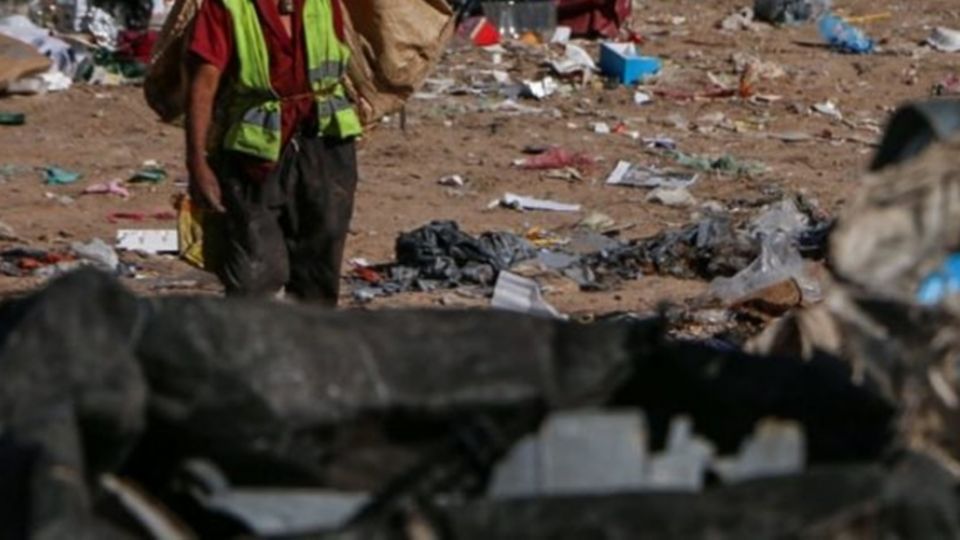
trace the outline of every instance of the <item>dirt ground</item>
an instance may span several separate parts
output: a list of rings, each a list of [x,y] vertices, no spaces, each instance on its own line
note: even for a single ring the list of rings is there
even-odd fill
[[[648,92],[660,89],[703,89],[709,73],[736,80],[731,55],[744,52],[783,67],[785,77],[757,82],[757,91],[782,97],[771,103],[734,99],[682,101],[659,97],[643,107],[633,104],[634,89],[596,84],[546,99],[521,103],[542,110],[533,114],[481,111],[479,106],[496,104],[497,98],[465,95],[411,100],[404,132],[395,117],[364,137],[360,148],[361,181],[346,258],[390,262],[396,235],[435,219],[456,219],[468,233],[507,229],[521,234],[532,227],[563,232],[594,210],[611,216],[622,229],[623,238],[637,238],[690,222],[697,209],[674,209],[645,202],[644,190],[606,186],[602,182],[619,159],[644,164],[666,164],[630,136],[592,132],[593,122],[621,123],[642,137],[671,136],[685,153],[730,154],[740,159],[765,163],[769,171],[752,177],[704,176],[691,191],[699,201],[717,201],[728,207],[782,193],[800,192],[816,200],[826,210],[835,214],[853,192],[889,112],[900,103],[929,96],[932,85],[955,71],[959,56],[936,52],[920,44],[935,25],[960,27],[960,8],[951,0],[884,1],[836,0],[839,13],[852,16],[889,12],[890,17],[861,25],[880,44],[881,52],[867,56],[842,55],[823,48],[814,25],[730,32],[717,29],[716,22],[743,5],[744,1],[649,0],[635,16],[634,28],[648,39],[642,52],[665,59],[665,72]],[[159,123],[143,101],[140,88],[76,86],[63,94],[0,98],[0,110],[27,113],[27,125],[0,128],[0,220],[13,227],[22,240],[0,246],[55,247],[99,237],[112,240],[118,228],[174,228],[173,221],[115,224],[105,218],[110,212],[165,210],[184,182],[182,129]],[[564,279],[545,279],[547,299],[563,312],[574,314],[650,310],[662,301],[676,302],[703,292],[707,283],[650,276],[626,283],[616,291],[585,293]],[[217,280],[172,258],[126,255],[142,267],[136,278],[124,278],[136,289],[154,294],[185,290],[217,293]],[[526,145],[558,145],[602,158],[578,183],[558,180],[510,166]],[[134,186],[130,200],[79,193],[91,183],[126,179],[148,158],[162,162],[171,174],[167,182],[155,187]],[[451,50],[435,76],[462,79],[479,70],[531,71],[509,50],[497,66],[486,51]],[[519,212],[487,205],[507,192],[583,204],[582,213]],[[447,291],[426,294],[405,294],[374,301],[371,306],[476,305],[486,301]],[[84,173],[79,183],[58,187],[43,185],[38,167],[54,165]],[[11,294],[39,286],[38,277],[2,277],[0,294]],[[832,100],[844,115],[843,121],[809,111],[812,104]],[[463,190],[439,186],[438,178],[457,173],[468,179]],[[785,142],[770,134],[799,132],[815,136],[804,142]],[[344,289],[344,305],[353,305],[348,286]],[[587,46],[596,55],[596,43]]]

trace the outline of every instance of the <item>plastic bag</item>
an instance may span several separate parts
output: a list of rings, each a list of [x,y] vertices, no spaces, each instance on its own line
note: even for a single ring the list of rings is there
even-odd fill
[[[223,262],[224,236],[222,217],[203,208],[193,203],[188,195],[183,195],[175,202],[178,213],[178,224],[179,252],[182,259],[191,264],[201,269],[216,273],[220,270]]]
[[[793,280],[802,292],[805,301],[816,301],[822,297],[819,282],[806,273],[804,260],[787,235],[779,232],[763,239],[760,256],[752,263],[731,278],[718,277],[710,285],[711,294],[724,302],[733,303],[763,289],[787,280]]]

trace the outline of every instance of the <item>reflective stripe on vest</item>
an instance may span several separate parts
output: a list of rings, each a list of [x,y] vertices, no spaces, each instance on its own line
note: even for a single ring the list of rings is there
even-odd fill
[[[280,111],[270,111],[259,108],[253,108],[244,112],[242,119],[243,123],[259,127],[269,131],[280,131],[282,126],[281,121]]]
[[[283,104],[272,88],[269,69],[269,55],[254,0],[223,0],[232,18],[238,62],[235,90],[228,105],[228,116],[232,119],[225,136],[224,144],[225,148],[253,155],[275,162],[281,153],[281,139]],[[331,2],[340,0],[304,0],[303,25],[307,49],[307,72],[316,103],[319,136],[342,138],[357,136],[362,132],[360,121],[342,83],[350,53],[335,32]]]
[[[340,39],[335,30],[335,10],[333,4],[342,0],[305,0],[303,15],[305,28],[331,28],[332,30],[307,41],[307,54],[310,67],[309,72],[312,88],[317,97],[319,131],[321,135],[347,137],[359,135],[362,129],[358,115],[353,107],[344,107],[341,102],[347,99],[346,92],[342,82],[350,56],[350,50]]]
[[[322,83],[326,80],[339,80],[345,73],[345,66],[339,62],[333,61],[328,61],[320,65],[320,67],[309,70],[309,78],[311,83]]]

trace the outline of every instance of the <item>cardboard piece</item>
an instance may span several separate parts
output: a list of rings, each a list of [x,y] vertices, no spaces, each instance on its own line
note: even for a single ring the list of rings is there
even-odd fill
[[[34,48],[27,44],[0,34],[0,92],[4,91],[9,84],[21,78],[31,76],[46,71],[51,65],[50,59],[41,54]]]

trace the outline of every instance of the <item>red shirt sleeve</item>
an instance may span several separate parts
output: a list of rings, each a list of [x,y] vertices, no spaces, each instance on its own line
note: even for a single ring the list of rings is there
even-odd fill
[[[233,55],[234,46],[232,20],[222,0],[204,0],[195,18],[189,46],[189,51],[201,60],[218,68],[221,72],[225,71]]]

